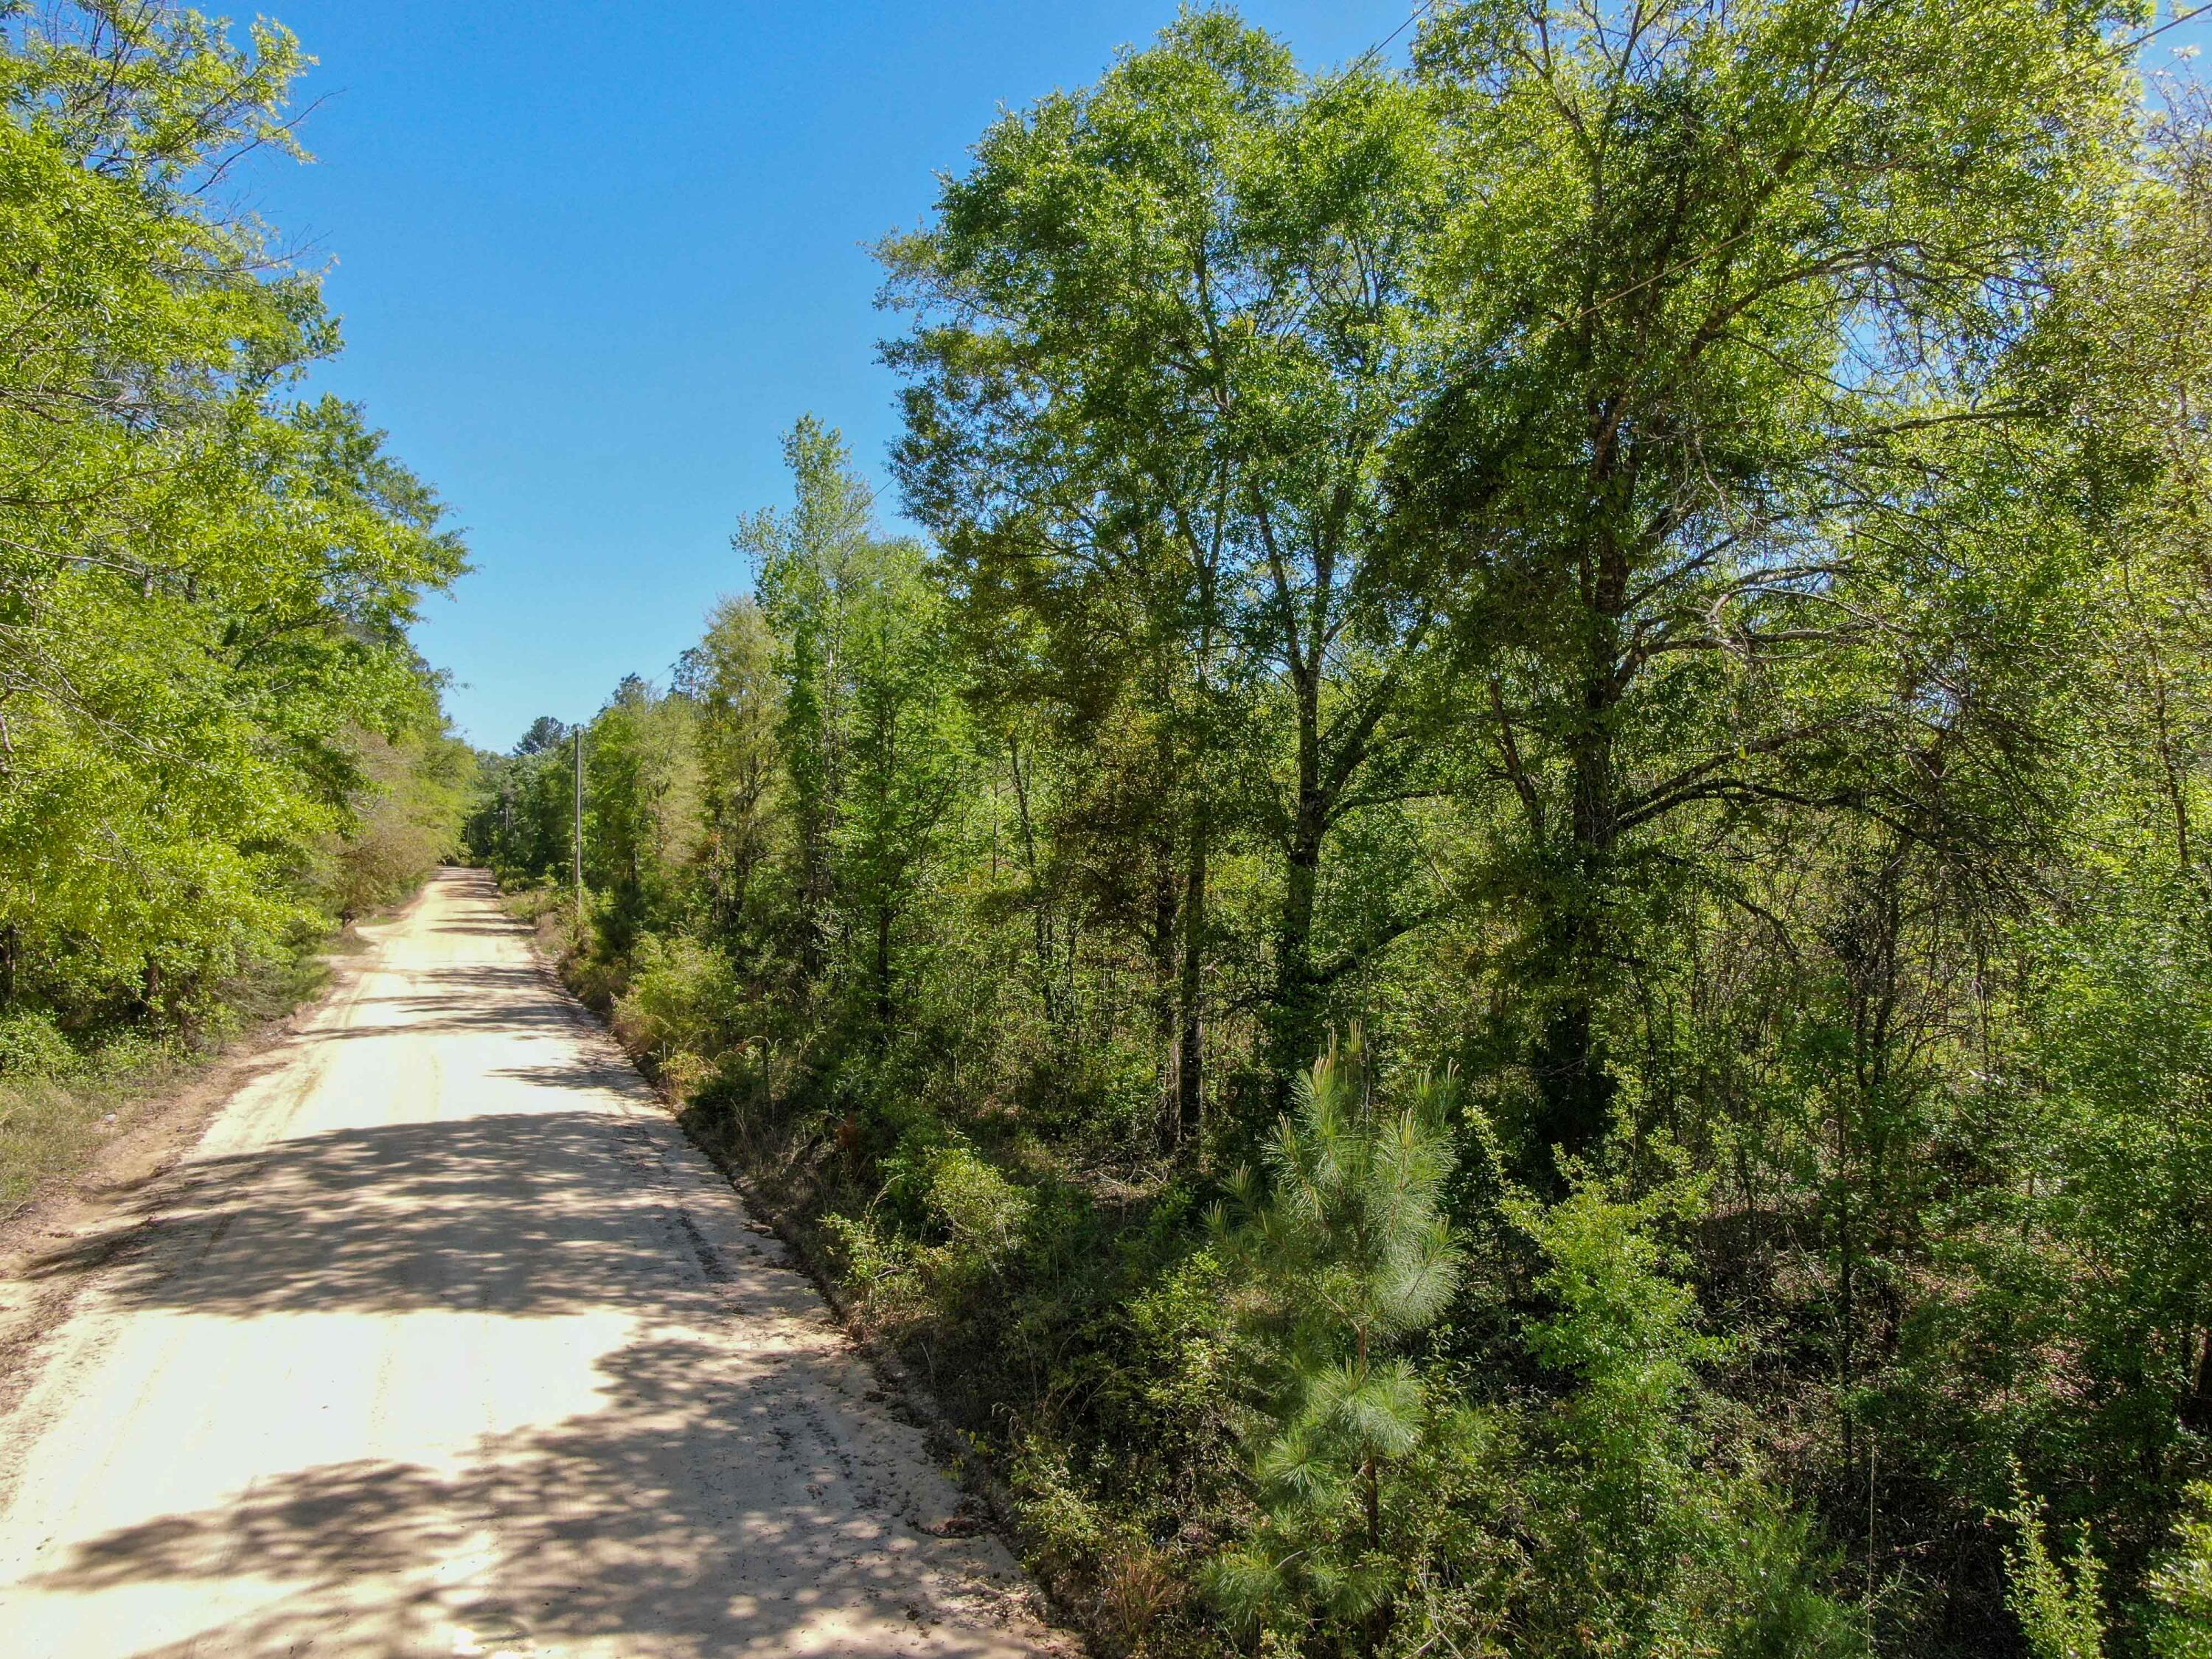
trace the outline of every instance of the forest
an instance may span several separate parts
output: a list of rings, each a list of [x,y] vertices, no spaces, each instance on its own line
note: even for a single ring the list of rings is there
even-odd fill
[[[432,492],[391,456],[361,408],[304,390],[305,371],[340,348],[317,277],[224,195],[223,176],[255,149],[300,154],[286,99],[305,58],[289,33],[264,22],[245,40],[191,13],[88,0],[86,4],[0,5],[0,1216],[86,1148],[86,1127],[130,1091],[301,996],[331,924],[400,896],[453,848],[477,761],[446,729],[437,680],[407,638],[421,600],[460,574],[465,556]]]
[[[790,499],[738,520],[729,598],[661,684],[627,678],[583,728],[544,719],[486,772],[469,831],[633,1049],[821,1249],[868,1330],[907,1356],[1014,1498],[1024,1548],[1107,1654],[2212,1655],[2212,900],[2206,861],[2212,277],[2212,107],[2196,82],[2137,68],[2149,12],[2128,6],[1904,0],[1483,1],[1427,8],[1402,71],[1371,58],[1319,75],[1228,10],[1195,9],[1097,78],[990,125],[921,225],[881,243],[888,360],[904,386],[895,513],[823,418],[789,428]],[[580,768],[582,902],[569,891]]]

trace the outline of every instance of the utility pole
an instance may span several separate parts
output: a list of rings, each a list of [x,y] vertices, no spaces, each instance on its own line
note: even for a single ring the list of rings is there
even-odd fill
[[[584,912],[584,884],[582,868],[583,802],[582,726],[580,723],[573,729],[572,740],[574,753],[574,824],[572,839],[573,873],[576,925],[580,930]]]

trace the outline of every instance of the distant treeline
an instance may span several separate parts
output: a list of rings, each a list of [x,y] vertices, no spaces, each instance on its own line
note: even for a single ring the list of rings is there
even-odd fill
[[[453,847],[475,758],[446,733],[435,680],[408,643],[418,599],[461,571],[462,552],[429,490],[391,459],[355,406],[299,394],[301,375],[339,347],[315,278],[288,264],[265,227],[226,207],[226,175],[252,150],[293,150],[287,90],[304,61],[291,34],[264,21],[241,44],[228,27],[161,3],[0,4],[0,1074],[64,1072],[118,1035],[191,1037],[222,1030],[245,984],[322,937],[332,918],[398,896]]]
[[[866,1316],[906,1349],[1021,1498],[1028,1547],[1110,1652],[1517,1656],[2212,1654],[2212,894],[2206,864],[2212,374],[2212,140],[2199,88],[2137,76],[2135,9],[1983,0],[1738,0],[1601,7],[1443,3],[1425,9],[1403,73],[1368,60],[1318,77],[1225,12],[1194,11],[1097,82],[997,121],[921,228],[884,245],[906,419],[894,466],[916,540],[887,533],[836,434],[810,419],[788,441],[796,504],[741,522],[752,596],[723,604],[665,689],[629,679],[580,735],[545,721],[487,775],[474,842],[510,878],[565,887],[578,743],[589,909],[570,964],[632,1041],[833,1247]]]

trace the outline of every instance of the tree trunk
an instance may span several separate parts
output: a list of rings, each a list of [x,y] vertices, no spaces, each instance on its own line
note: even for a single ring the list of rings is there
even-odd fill
[[[800,856],[799,934],[800,968],[803,977],[811,984],[821,979],[826,966],[825,939],[830,885],[825,830],[817,803],[802,802],[799,816]]]
[[[2203,1332],[2191,1379],[2191,1391],[2182,1402],[2179,1415],[2184,1425],[2200,1434],[2212,1430],[2212,1328]]]
[[[1560,1180],[1553,1149],[1566,1158],[1585,1155],[1603,1139],[1617,1090],[1598,1035],[1595,1012],[1605,967],[1600,905],[1616,839],[1618,795],[1610,726],[1620,691],[1611,621],[1601,618],[1586,681],[1582,718],[1572,755],[1569,846],[1564,849],[1566,866],[1546,942],[1558,988],[1530,1059],[1540,1103],[1529,1160],[1538,1178],[1556,1188]]]
[[[1286,1108],[1293,1078],[1313,1061],[1319,1045],[1319,997],[1311,950],[1320,867],[1327,829],[1328,804],[1321,779],[1320,654],[1318,646],[1297,676],[1297,792],[1285,848],[1285,889],[1277,939],[1277,981],[1271,1017],[1269,1059],[1278,1110]]]
[[[893,1015],[891,954],[892,908],[887,903],[878,906],[874,930],[874,978],[876,988],[876,1018],[880,1045],[887,1048],[890,1043]]]
[[[1208,866],[1208,830],[1202,806],[1194,817],[1182,902],[1182,957],[1179,990],[1180,1023],[1176,1045],[1176,1093],[1177,1143],[1194,1142],[1201,1124],[1204,1073],[1203,969],[1206,915]]]
[[[1010,774],[1014,790],[1031,920],[1036,987],[1055,1043],[1066,1037],[1064,1000],[1059,994],[1053,918],[1044,898],[1036,834],[1018,736],[1010,732],[1008,738]]]
[[[1180,1057],[1177,1039],[1177,927],[1181,903],[1171,847],[1158,848],[1153,882],[1152,910],[1148,941],[1152,957],[1155,1053],[1159,1056],[1161,1083],[1158,1107],[1158,1131],[1162,1154],[1172,1157],[1181,1143]]]
[[[1286,1103],[1291,1079],[1313,1062],[1320,1047],[1320,991],[1311,951],[1322,842],[1319,801],[1303,801],[1287,853],[1285,902],[1279,926],[1277,979],[1272,1013],[1270,1065],[1274,1075],[1279,1107]]]
[[[1633,672],[1623,660],[1623,620],[1629,608],[1631,557],[1637,460],[1624,438],[1626,407],[1618,392],[1594,398],[1587,412],[1591,456],[1587,487],[1598,514],[1574,570],[1581,608],[1580,703],[1567,745],[1571,799],[1565,869],[1546,872],[1559,886],[1546,943],[1556,954],[1551,970],[1557,990],[1531,1060],[1540,1100],[1536,1146],[1529,1149],[1537,1176],[1559,1182],[1551,1149],[1569,1156],[1583,1155],[1600,1143],[1609,1122],[1616,1086],[1602,1050],[1595,1018],[1609,957],[1602,906],[1617,837],[1620,797],[1612,729]]]

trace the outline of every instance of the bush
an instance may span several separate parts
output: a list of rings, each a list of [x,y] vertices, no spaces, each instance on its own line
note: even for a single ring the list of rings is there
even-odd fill
[[[2069,1564],[2053,1556],[2043,1537],[2045,1518],[2043,1505],[2030,1498],[2015,1479],[2015,1507],[2003,1517],[2017,1529],[2017,1537],[2008,1550],[2008,1604],[2021,1626],[2031,1659],[2104,1659],[2104,1619],[2100,1593],[2101,1565],[2085,1532]]]
[[[47,1012],[21,1009],[0,1013],[0,1076],[15,1079],[28,1077],[60,1078],[77,1068],[76,1052]]]
[[[617,1032],[629,1048],[664,1063],[682,1054],[710,1062],[729,1045],[742,993],[725,957],[692,937],[648,935],[640,938],[624,990],[616,998],[614,1018]]]
[[[135,1098],[167,1082],[196,1052],[179,1037],[158,1038],[126,1028],[88,1053],[79,1053],[45,1014],[16,1010],[0,1017],[0,1218],[5,1217],[52,1182],[83,1165],[120,1121],[128,1124]]]
[[[914,1242],[914,1262],[932,1283],[950,1291],[1003,1265],[1018,1250],[1035,1207],[1035,1199],[983,1158],[968,1139],[927,1113],[915,1115],[905,1124],[896,1147],[880,1166],[884,1181],[880,1196],[895,1229]]]
[[[951,1249],[980,1263],[995,1265],[1004,1261],[1018,1245],[1032,1208],[1032,1200],[963,1141],[956,1141],[938,1149],[928,1164],[929,1203],[949,1232]]]
[[[1701,1332],[1696,1299],[1656,1236],[1661,1221],[1695,1214],[1703,1194],[1682,1184],[1631,1200],[1613,1185],[1570,1164],[1568,1195],[1548,1207],[1516,1197],[1505,1208],[1547,1260],[1537,1286],[1553,1310],[1529,1329],[1529,1348],[1567,1387],[1532,1425],[1534,1456],[1522,1484],[1539,1572],[1531,1581],[1521,1653],[1530,1656],[1712,1653],[1800,1659],[1861,1653],[1864,1648],[1849,1617],[1812,1583],[1802,1527],[1745,1459],[1730,1468],[1720,1407],[1698,1369],[1729,1354],[1731,1344]]]
[[[2152,1648],[2158,1659],[2212,1659],[2212,1483],[2197,1483],[2189,1488],[2188,1507],[2176,1530],[2177,1548],[2151,1577],[2150,1589],[2160,1611],[2152,1626]]]

